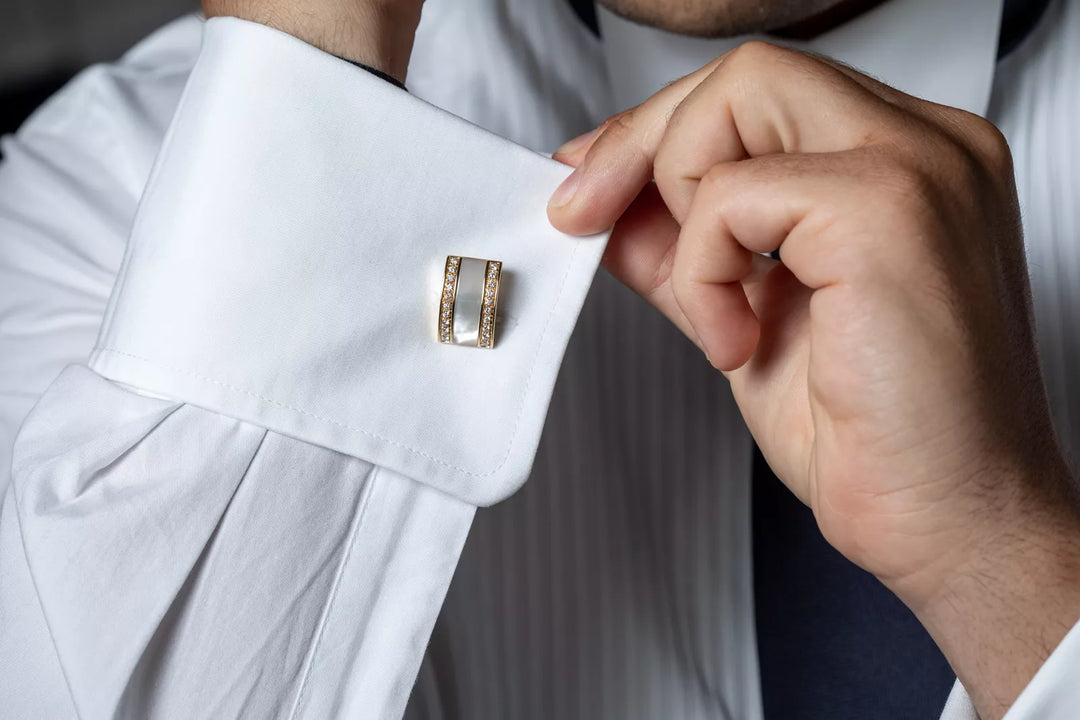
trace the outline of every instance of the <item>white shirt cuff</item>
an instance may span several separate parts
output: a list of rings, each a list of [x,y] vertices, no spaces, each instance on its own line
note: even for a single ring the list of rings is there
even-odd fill
[[[456,118],[345,62],[268,27],[226,18],[207,21],[202,50],[149,181],[91,365],[106,377],[150,393],[179,399],[381,465],[474,504],[490,504],[513,493],[529,473],[559,363],[604,247],[604,237],[577,239],[556,232],[546,220],[546,198],[568,172],[565,167]],[[493,351],[440,345],[434,335],[444,259],[451,254],[503,261],[499,341]]]

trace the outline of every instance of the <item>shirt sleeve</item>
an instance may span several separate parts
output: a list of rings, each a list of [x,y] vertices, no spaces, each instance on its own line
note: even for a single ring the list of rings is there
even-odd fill
[[[202,19],[187,15],[145,38],[116,62],[88,67],[33,113],[14,136],[3,137],[0,167],[0,496],[6,495],[8,504],[0,519],[0,698],[1,716],[13,718],[68,718],[76,715],[28,567],[10,493],[11,453],[18,428],[37,401],[66,365],[85,362],[95,340],[123,254],[136,208],[162,140],[201,44]]]
[[[559,363],[603,249],[603,238],[573,239],[552,230],[545,217],[545,200],[566,169],[426,104],[365,72],[272,29],[231,18],[205,24],[202,49],[146,186],[89,367],[69,367],[51,386],[19,432],[0,539],[0,557],[25,556],[25,587],[33,587],[77,717],[399,717],[476,508],[508,496],[528,475]],[[451,254],[501,260],[500,337],[492,350],[439,345],[435,336],[443,262]],[[21,649],[4,647],[7,662]],[[16,592],[5,579],[0,595]]]

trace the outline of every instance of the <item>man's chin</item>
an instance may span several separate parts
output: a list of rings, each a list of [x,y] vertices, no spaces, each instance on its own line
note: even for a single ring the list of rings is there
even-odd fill
[[[616,14],[633,22],[678,34],[702,37],[732,37],[747,34],[775,31],[802,22],[836,6],[845,4],[852,0],[598,0],[599,3]]]

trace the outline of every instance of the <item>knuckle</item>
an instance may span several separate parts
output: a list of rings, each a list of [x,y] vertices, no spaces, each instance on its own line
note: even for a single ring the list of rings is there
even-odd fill
[[[992,123],[982,118],[977,118],[970,131],[970,140],[973,144],[977,153],[984,161],[990,170],[996,174],[1012,173],[1012,155],[1006,138],[999,128]]]
[[[949,157],[954,161],[954,167],[966,166],[968,179],[977,182],[987,177],[998,182],[1010,180],[1013,172],[1012,154],[1007,140],[998,127],[984,118],[962,110],[954,109],[946,109],[943,117],[948,135],[953,139],[952,144],[955,152]],[[957,154],[963,154],[963,159],[959,158]]]
[[[610,118],[604,124],[602,135],[610,142],[619,142],[624,141],[633,135],[636,125],[635,108],[631,108],[616,115]]]
[[[743,70],[759,68],[774,61],[783,51],[778,47],[767,42],[759,40],[752,40],[742,44],[730,52],[722,65]]]
[[[858,255],[874,262],[870,269],[880,270],[876,264],[884,260],[895,271],[905,266],[907,261],[923,256],[950,234],[941,232],[943,220],[942,212],[952,213],[951,192],[943,185],[939,170],[912,156],[894,156],[889,159],[879,162],[871,178],[877,189],[875,203],[864,206],[860,212],[869,213],[873,223],[880,228],[888,228],[889,236],[904,237],[904,242],[880,243],[879,233],[872,233],[856,244],[859,248]]]
[[[629,160],[636,171],[648,161],[642,151],[637,108],[632,108],[609,118],[600,126],[600,135],[585,156],[584,166],[595,172],[597,167],[611,167]]]
[[[631,108],[608,119],[602,127],[601,134],[587,154],[585,164],[592,165],[598,162],[604,165],[617,162],[617,158],[632,158],[634,167],[648,162],[642,151],[642,142],[638,108]]]
[[[927,281],[947,264],[947,259],[974,249],[966,242],[961,230],[979,214],[967,182],[972,182],[974,165],[961,147],[943,143],[933,149],[931,162],[913,155],[895,157],[883,166],[884,180],[881,185],[887,190],[886,203],[874,209],[874,217],[887,232],[888,237],[903,240],[883,243],[877,238],[866,238],[867,279],[894,276],[912,277],[917,274]],[[966,261],[959,267],[969,267]]]
[[[723,202],[728,195],[726,191],[730,184],[732,173],[730,166],[719,164],[711,167],[702,177],[697,191],[706,195],[713,206]]]
[[[643,296],[648,299],[653,299],[667,287],[673,293],[673,267],[675,259],[676,243],[672,243],[664,252],[643,289]]]
[[[881,169],[883,176],[883,186],[888,192],[893,203],[899,205],[902,210],[909,211],[913,208],[920,208],[933,200],[936,182],[931,172],[915,161],[896,155],[890,162],[884,163]]]

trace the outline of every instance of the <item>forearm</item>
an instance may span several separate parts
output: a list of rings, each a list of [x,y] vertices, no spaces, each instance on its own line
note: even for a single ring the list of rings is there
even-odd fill
[[[230,16],[252,21],[283,31],[336,56],[376,68],[404,82],[416,28],[420,18],[422,0],[321,0],[300,3],[293,0],[203,0],[203,10],[207,17]]]

